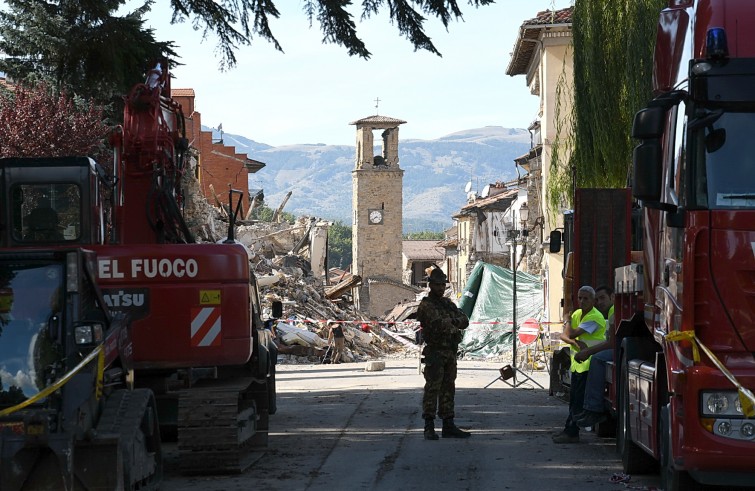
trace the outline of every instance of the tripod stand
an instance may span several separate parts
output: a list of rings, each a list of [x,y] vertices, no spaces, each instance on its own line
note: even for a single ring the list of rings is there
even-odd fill
[[[529,381],[541,388],[544,389],[542,385],[536,381],[531,377],[520,370],[517,366],[517,344],[518,338],[517,305],[517,263],[516,259],[517,249],[517,242],[518,230],[514,230],[512,236],[512,260],[513,282],[513,291],[512,296],[513,306],[512,321],[513,319],[512,336],[512,374],[511,381],[507,380],[502,381],[515,388]],[[525,380],[517,381],[517,374],[520,374]],[[526,237],[527,230],[524,230],[523,236]]]
[[[512,256],[513,290],[512,296],[513,306],[513,311],[512,318],[513,322],[512,333],[512,364],[500,368],[500,376],[483,388],[486,388],[499,380],[514,388],[518,387],[523,384],[529,382],[543,389],[545,388],[530,376],[520,370],[517,366],[517,347],[518,335],[517,310],[517,271],[516,252],[517,240],[520,230],[510,230],[510,234],[512,242]],[[517,374],[520,374],[525,380],[517,381]],[[523,237],[527,237],[527,230],[524,230]]]

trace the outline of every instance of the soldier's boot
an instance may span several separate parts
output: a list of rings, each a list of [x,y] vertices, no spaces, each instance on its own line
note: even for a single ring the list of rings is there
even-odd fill
[[[424,434],[424,438],[427,440],[437,440],[440,438],[435,431],[434,423],[434,419],[425,419]]]
[[[471,436],[471,432],[464,431],[457,427],[454,423],[453,418],[448,418],[443,420],[443,424],[442,433],[443,438],[467,438]]]

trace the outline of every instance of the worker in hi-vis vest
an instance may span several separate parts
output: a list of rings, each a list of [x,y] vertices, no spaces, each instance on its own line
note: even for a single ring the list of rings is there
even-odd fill
[[[560,339],[569,345],[571,360],[571,379],[569,411],[564,430],[553,436],[554,443],[579,443],[579,436],[578,415],[582,412],[585,388],[590,362],[589,358],[582,362],[578,362],[574,358],[576,352],[605,341],[606,320],[602,313],[595,307],[596,292],[591,286],[583,286],[579,289],[577,298],[580,308],[573,313],[569,322],[565,323]]]
[[[589,359],[590,364],[585,384],[585,390],[583,404],[583,411],[577,415],[577,425],[581,428],[593,427],[609,419],[610,415],[604,397],[606,381],[607,364],[613,360],[614,356],[613,343],[614,327],[614,296],[612,287],[604,285],[596,287],[596,308],[606,317],[606,338],[604,342],[591,346],[576,353],[574,359],[579,362]]]

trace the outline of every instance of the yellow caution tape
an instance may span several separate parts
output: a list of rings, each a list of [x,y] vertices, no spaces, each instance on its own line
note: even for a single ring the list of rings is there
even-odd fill
[[[687,340],[691,341],[693,349],[693,358],[695,362],[700,362],[700,357],[698,347],[704,352],[711,361],[737,389],[740,403],[744,414],[749,418],[755,417],[755,394],[750,390],[743,386],[715,355],[712,351],[699,340],[693,331],[673,331],[664,335],[669,342],[677,342],[683,340]]]
[[[104,366],[104,351],[102,345],[96,348],[75,367],[54,383],[20,404],[5,409],[0,412],[0,416],[4,416],[9,415],[30,405],[48,396],[66,384],[75,374],[81,370],[96,357],[99,355]],[[101,379],[98,368],[98,387]]]
[[[673,342],[683,341],[686,340],[692,342],[693,355],[693,359],[697,364],[700,360],[700,356],[698,346],[696,341],[697,339],[695,335],[694,331],[673,331],[666,334],[664,338],[668,341]]]

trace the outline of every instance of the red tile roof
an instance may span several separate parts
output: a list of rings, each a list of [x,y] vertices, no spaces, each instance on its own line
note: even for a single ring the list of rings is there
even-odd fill
[[[484,198],[476,198],[473,202],[466,205],[461,208],[462,213],[476,209],[497,208],[507,208],[518,194],[518,189],[513,188],[492,196]]]
[[[529,25],[562,24],[568,24],[572,22],[573,6],[555,11],[547,10],[539,12],[536,17],[523,22],[522,26]]]
[[[564,9],[553,11],[548,10],[540,12],[534,18],[524,21],[520,27],[519,34],[515,43],[511,60],[507,69],[506,73],[511,76],[526,74],[537,45],[534,41],[538,40],[543,29],[547,29],[554,26],[559,26],[570,27],[572,22],[573,7],[569,7]]]
[[[194,89],[190,88],[178,88],[174,89],[171,89],[171,96],[174,97],[195,97],[195,94]]]

